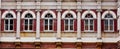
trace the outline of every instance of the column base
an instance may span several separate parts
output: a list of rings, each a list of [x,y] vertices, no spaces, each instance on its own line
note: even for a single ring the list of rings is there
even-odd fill
[[[96,39],[101,40],[103,38],[98,38]]]
[[[36,37],[36,39],[41,39],[38,37]]]
[[[76,39],[78,40],[82,38],[80,38],[80,37]]]
[[[62,38],[58,37],[57,37],[58,40]]]

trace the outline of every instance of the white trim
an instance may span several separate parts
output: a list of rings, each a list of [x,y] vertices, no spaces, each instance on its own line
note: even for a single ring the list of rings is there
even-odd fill
[[[52,18],[56,18],[56,15],[53,11],[49,10],[50,11],[46,10],[48,11],[44,11],[41,16],[41,18],[45,18],[45,15],[49,13],[54,17]]]
[[[93,17],[94,18],[96,19],[96,15],[94,11],[85,11],[84,13],[83,11],[82,18],[83,19],[85,19],[85,17],[89,12]]]
[[[2,18],[3,20],[8,13],[12,14],[14,19],[16,19],[16,15],[14,11],[6,11],[2,14]]]
[[[36,17],[34,12],[32,11],[25,11],[22,13],[22,17],[20,18],[24,18],[26,14],[30,13],[33,17],[35,20]]]
[[[112,13],[113,18],[116,19],[116,15],[115,12],[111,11],[105,11],[102,15],[102,19],[104,19],[106,14],[110,13],[111,15]]]
[[[73,11],[66,11],[62,14],[62,18],[65,18],[66,14],[70,13],[71,14],[74,16],[72,17],[76,19],[76,17],[77,17],[75,12]]]

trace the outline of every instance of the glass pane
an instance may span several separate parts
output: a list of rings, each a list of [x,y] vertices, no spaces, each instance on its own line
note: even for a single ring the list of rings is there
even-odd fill
[[[70,20],[70,24],[73,24],[73,20]]]
[[[5,30],[8,30],[8,24],[5,25]]]
[[[70,28],[70,30],[73,30],[73,25],[71,25]]]
[[[88,20],[85,20],[85,25],[88,25]]]
[[[45,20],[45,25],[48,25],[48,20]]]
[[[68,25],[65,25],[65,30],[68,30]]]
[[[29,25],[29,30],[32,30],[32,25]]]
[[[8,20],[5,20],[5,24],[8,24]]]
[[[113,26],[113,20],[110,20],[110,26]]]
[[[85,25],[85,30],[88,30],[88,25]]]
[[[104,20],[105,27],[106,26],[108,26],[108,20]]]
[[[29,22],[29,24],[33,24],[33,19],[30,19]]]
[[[108,26],[105,26],[105,30],[108,30]]]
[[[50,26],[49,28],[51,31],[53,27],[52,26],[52,25],[48,25]]]
[[[68,25],[68,20],[65,20],[65,25]]]
[[[53,20],[51,18],[49,22],[50,24],[51,26],[53,24]]]
[[[25,25],[28,24],[28,20],[26,18],[25,21]]]
[[[45,30],[48,30],[48,25],[45,25]]]
[[[11,24],[13,24],[13,20],[11,18],[10,23]]]
[[[93,30],[93,25],[90,25],[90,30]]]
[[[13,25],[10,25],[10,30],[13,30]]]
[[[93,20],[90,20],[90,25],[93,25]]]
[[[28,30],[28,25],[25,25],[25,30]]]

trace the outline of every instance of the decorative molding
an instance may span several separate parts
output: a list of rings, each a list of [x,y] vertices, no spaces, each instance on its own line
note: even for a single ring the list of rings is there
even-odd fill
[[[52,18],[56,18],[56,14],[52,11],[51,10],[47,10],[43,12],[41,16],[41,18],[45,18],[45,15],[49,13],[54,17]]]
[[[35,13],[33,11],[27,10],[28,11],[24,11],[22,14],[22,17],[20,17],[24,19],[25,15],[29,13],[32,14],[32,15],[35,20],[36,16]]]
[[[104,19],[105,15],[109,13],[112,14],[113,18],[116,19],[117,17],[115,13],[116,12],[110,11],[105,11],[102,15],[102,19]]]
[[[63,11],[62,18],[65,18],[66,14],[70,13],[71,14],[74,16],[72,17],[76,19],[77,17],[75,12],[73,11],[65,11],[64,13]]]
[[[88,13],[92,14],[93,18],[97,19],[96,18],[96,15],[94,11],[92,11],[88,10],[88,11],[83,12],[82,17],[82,19],[84,19],[87,13],[88,15]]]
[[[7,10],[9,11],[5,11],[2,15],[2,18],[3,20],[8,13],[12,14],[14,19],[16,19],[16,15],[14,11],[13,11]]]

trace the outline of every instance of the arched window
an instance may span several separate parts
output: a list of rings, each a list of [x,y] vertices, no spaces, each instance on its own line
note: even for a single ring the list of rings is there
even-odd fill
[[[104,31],[114,31],[114,20],[112,14],[109,13],[105,15],[104,20]]]
[[[9,14],[6,14],[5,19],[5,23],[4,21],[5,27],[5,31],[13,31],[14,22],[13,15],[11,13],[7,13]]]
[[[44,30],[47,31],[52,31],[53,29],[53,16],[49,13],[45,15],[44,22]]]
[[[33,29],[33,16],[29,13],[25,15],[24,20],[24,30],[27,31],[32,31]]]
[[[93,31],[94,29],[94,23],[93,14],[92,16],[89,12],[88,14],[86,14],[84,21],[85,26],[84,30],[87,31]]]
[[[73,15],[69,13],[67,14],[66,14],[64,22],[65,26],[65,31],[73,31],[74,29],[73,25],[74,27],[74,22]]]

